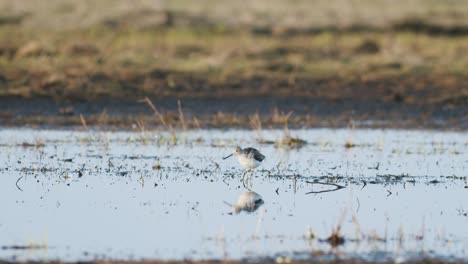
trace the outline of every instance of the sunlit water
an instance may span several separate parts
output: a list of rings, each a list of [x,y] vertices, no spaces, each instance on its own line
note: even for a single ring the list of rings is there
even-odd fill
[[[177,132],[177,144],[173,144],[169,134],[156,132],[92,132],[3,129],[0,133],[0,191],[1,195],[0,232],[0,259],[32,260],[149,259],[171,260],[192,259],[235,259],[272,257],[309,258],[329,258],[400,259],[430,257],[466,259],[468,255],[468,134],[451,132],[376,130],[332,130],[326,129],[290,131],[291,135],[308,141],[304,147],[293,149],[258,143],[257,139],[276,140],[284,136],[284,131],[265,131],[261,132],[217,130]],[[237,145],[257,147],[267,158],[255,173],[242,181],[242,171],[235,158],[221,160]],[[243,211],[234,215],[228,204],[234,204],[242,193],[247,192],[246,186],[260,195],[264,202],[253,214]],[[325,241],[336,226],[341,226],[340,235],[345,238],[345,243],[335,248]],[[311,184],[306,181],[336,184],[347,187],[335,191],[332,185]],[[15,249],[11,246],[40,247],[35,249]],[[311,229],[316,238],[306,237]],[[310,191],[327,191],[318,195]]]

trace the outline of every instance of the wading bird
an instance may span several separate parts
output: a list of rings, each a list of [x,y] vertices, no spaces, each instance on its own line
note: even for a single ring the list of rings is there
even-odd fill
[[[235,156],[237,157],[240,164],[243,168],[247,169],[243,174],[242,181],[244,185],[247,189],[249,189],[246,185],[244,181],[245,176],[247,172],[253,170],[253,169],[258,167],[265,158],[266,157],[257,150],[253,148],[246,148],[242,149],[241,147],[237,146],[233,152],[229,155],[222,159],[226,159],[234,155]]]
[[[237,146],[234,151],[234,152],[227,156],[222,159],[227,159],[233,155],[237,157],[239,162],[242,167],[250,170],[255,168],[258,167],[265,158],[266,157],[257,150],[253,148],[246,148],[242,149],[241,147]]]

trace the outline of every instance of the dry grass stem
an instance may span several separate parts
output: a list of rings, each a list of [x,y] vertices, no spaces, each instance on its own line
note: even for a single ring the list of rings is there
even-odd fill
[[[187,126],[184,115],[182,109],[181,105],[181,101],[179,99],[178,101],[178,107],[179,117],[183,130],[185,131],[187,130]]]
[[[168,128],[167,124],[164,117],[158,110],[152,102],[148,97],[143,98],[145,99],[140,100],[140,102],[144,102],[148,104],[153,111],[155,115],[159,118],[160,122],[162,123],[164,127]]]
[[[80,120],[82,125],[85,130],[89,130],[88,126],[87,125],[86,121],[83,115],[81,113],[80,115]]]

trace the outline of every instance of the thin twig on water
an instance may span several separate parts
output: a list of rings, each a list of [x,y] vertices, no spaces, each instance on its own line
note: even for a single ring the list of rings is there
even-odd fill
[[[387,194],[388,193],[387,197],[393,194],[392,193],[390,190],[387,190]]]
[[[365,181],[363,181],[363,185],[361,189],[362,190],[365,186],[366,188],[367,182]]]
[[[20,191],[24,191],[19,187],[18,182],[25,176],[22,176],[18,178],[15,184],[16,184],[16,186]]]
[[[319,184],[324,185],[333,186],[336,188],[334,189],[325,190],[319,191],[312,191],[305,193],[308,194],[315,194],[329,192],[336,191],[347,187],[333,183],[316,182],[306,181],[306,183],[313,184]]]

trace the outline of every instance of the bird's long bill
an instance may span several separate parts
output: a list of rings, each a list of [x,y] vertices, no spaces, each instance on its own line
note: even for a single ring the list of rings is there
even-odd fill
[[[232,152],[231,154],[225,157],[222,158],[225,159],[226,159],[232,156],[233,154]]]

